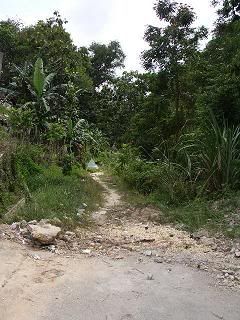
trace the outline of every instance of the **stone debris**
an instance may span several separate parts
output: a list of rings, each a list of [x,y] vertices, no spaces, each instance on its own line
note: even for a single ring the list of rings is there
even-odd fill
[[[240,258],[240,250],[236,250],[235,252],[235,256],[236,258]]]
[[[150,250],[148,250],[144,252],[144,255],[148,257],[151,257],[152,255],[152,251]]]
[[[162,258],[156,258],[155,257],[154,262],[160,264],[164,262]]]
[[[87,255],[91,254],[91,250],[89,249],[84,249],[86,250],[82,250],[83,255],[84,254],[88,254]]]
[[[30,236],[33,240],[42,245],[49,245],[55,243],[55,241],[57,237],[61,231],[61,228],[59,227],[54,226],[50,224],[46,224],[42,222],[36,225],[28,225],[27,228],[30,234]]]
[[[89,228],[77,228],[73,231],[61,231],[62,222],[58,219],[52,220],[32,221],[26,225],[26,221],[18,222],[12,224],[11,228],[7,227],[0,228],[0,238],[13,239],[25,244],[34,245],[38,237],[34,236],[39,227],[44,233],[47,229],[46,224],[50,229],[54,228],[54,233],[52,238],[43,236],[43,240],[37,240],[38,244],[42,245],[51,252],[70,256],[74,254],[83,254],[90,257],[94,256],[109,257],[116,260],[121,260],[129,255],[136,254],[138,258],[138,263],[167,263],[169,267],[177,263],[184,264],[213,274],[216,280],[219,285],[240,286],[240,269],[238,257],[240,259],[240,244],[235,240],[226,239],[222,235],[218,235],[211,237],[207,231],[203,230],[190,234],[184,230],[184,226],[180,225],[177,228],[170,225],[163,225],[156,223],[161,217],[161,212],[151,207],[140,208],[124,203],[114,189],[104,186],[106,190],[106,204],[99,211],[92,215],[93,225]],[[86,213],[86,205],[82,204],[78,211],[78,215],[82,215]],[[100,174],[94,174],[95,179],[101,184]],[[153,275],[144,275],[149,280],[153,280]],[[168,273],[173,270],[168,267]]]
[[[61,228],[53,225],[49,223],[49,220],[44,219],[39,222],[35,221],[35,220],[28,223],[24,220],[20,222],[14,222],[10,227],[11,230],[14,231],[15,237],[19,240],[24,244],[31,244],[46,245],[50,245],[54,244],[61,231]],[[14,235],[12,235],[12,238],[14,238]]]

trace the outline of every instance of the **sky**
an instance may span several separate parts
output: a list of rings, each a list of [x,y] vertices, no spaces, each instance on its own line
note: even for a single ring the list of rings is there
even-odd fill
[[[17,19],[26,24],[34,24],[37,20],[49,18],[55,10],[59,11],[63,18],[65,18],[69,21],[65,28],[70,32],[74,42],[78,46],[87,46],[94,41],[98,42],[107,43],[112,40],[117,40],[120,42],[124,52],[127,56],[125,64],[127,70],[142,70],[140,59],[140,55],[143,50],[147,48],[147,44],[143,39],[144,32],[148,24],[158,25],[159,22],[153,10],[153,5],[157,0],[43,0],[39,1],[29,0],[0,0],[1,11],[0,12],[0,20],[10,18]],[[211,0],[182,0],[178,2],[190,4],[198,15],[197,25],[204,25],[211,29],[216,18],[214,9],[210,5]]]

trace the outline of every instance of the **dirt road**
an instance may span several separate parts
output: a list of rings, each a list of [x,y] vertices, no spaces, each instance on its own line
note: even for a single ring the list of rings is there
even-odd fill
[[[237,288],[233,290],[226,287],[219,287],[211,274],[196,267],[192,268],[180,263],[178,259],[165,259],[152,254],[157,247],[162,253],[161,242],[165,253],[175,252],[177,258],[179,252],[187,251],[192,258],[205,247],[195,245],[186,233],[175,230],[170,227],[148,225],[147,231],[139,221],[125,220],[123,225],[119,222],[120,208],[114,211],[112,207],[121,206],[120,198],[113,189],[103,183],[106,189],[108,199],[104,208],[95,213],[94,218],[100,225],[93,230],[87,231],[84,238],[92,242],[97,233],[102,238],[100,247],[93,243],[91,249],[94,254],[90,255],[70,250],[63,253],[58,254],[43,250],[34,249],[6,240],[0,240],[0,320],[119,320],[123,319],[150,320],[240,320],[240,294]],[[211,261],[209,254],[214,254],[219,257],[215,267],[223,261],[220,253],[204,253]],[[112,216],[113,222],[105,220],[118,211],[118,218]],[[154,250],[149,240],[154,235]],[[147,248],[149,253],[142,254]],[[133,241],[129,243],[128,235]],[[165,248],[168,240],[169,247]],[[137,250],[130,249],[130,245]],[[82,243],[83,238],[78,242]],[[76,242],[74,246],[78,248]]]
[[[68,258],[55,256],[46,252],[31,252],[15,244],[7,242],[2,242],[0,248],[1,261],[0,266],[1,283],[0,294],[0,320],[7,320],[94,320],[147,319],[156,320],[162,319],[181,320],[214,320],[218,319],[233,320],[239,320],[240,314],[239,293],[215,288],[213,280],[200,271],[194,271],[180,265],[174,265],[170,267],[166,264],[159,264],[149,261],[139,263],[138,259],[134,255],[125,259],[116,261],[106,258],[86,258],[82,256]],[[150,274],[154,276],[152,280],[147,280]],[[33,258],[37,253],[39,260]]]

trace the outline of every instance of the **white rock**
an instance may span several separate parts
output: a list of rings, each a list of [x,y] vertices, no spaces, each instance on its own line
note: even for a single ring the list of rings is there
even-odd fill
[[[20,223],[20,227],[22,228],[26,228],[26,227],[28,223],[24,220],[23,219]]]
[[[238,250],[235,251],[235,256],[236,258],[240,258],[240,251]]]
[[[33,257],[34,260],[40,260],[41,258],[36,254],[34,254]]]
[[[14,222],[13,224],[12,222],[11,229],[14,230],[19,230],[20,228],[20,223],[16,222]]]
[[[53,253],[57,252],[56,251],[56,246],[54,245],[50,245],[49,247],[48,245],[48,250]]]
[[[91,252],[91,250],[90,249],[89,249],[82,250],[82,253],[85,254],[90,254]]]
[[[37,224],[37,220],[33,220],[27,223],[30,225],[36,225]]]
[[[144,252],[145,257],[146,256],[150,256],[148,257],[152,256],[152,251],[150,250],[148,250]]]
[[[54,243],[56,238],[59,234],[61,232],[61,228],[54,226],[50,224],[45,224],[41,223],[41,225],[28,225],[28,229],[30,233],[33,240],[39,242],[40,244],[47,245],[52,244]]]

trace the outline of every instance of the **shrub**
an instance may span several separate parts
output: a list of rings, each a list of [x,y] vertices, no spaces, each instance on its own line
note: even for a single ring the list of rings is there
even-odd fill
[[[148,162],[140,157],[138,150],[128,145],[124,145],[118,152],[109,154],[107,158],[105,156],[105,162],[115,174],[121,177],[128,186],[137,190],[137,191],[146,195],[153,193],[159,194],[163,198],[169,203],[176,203],[188,199],[189,195],[189,189],[185,177],[185,173],[180,166],[178,166],[170,162],[165,161],[161,162]]]

